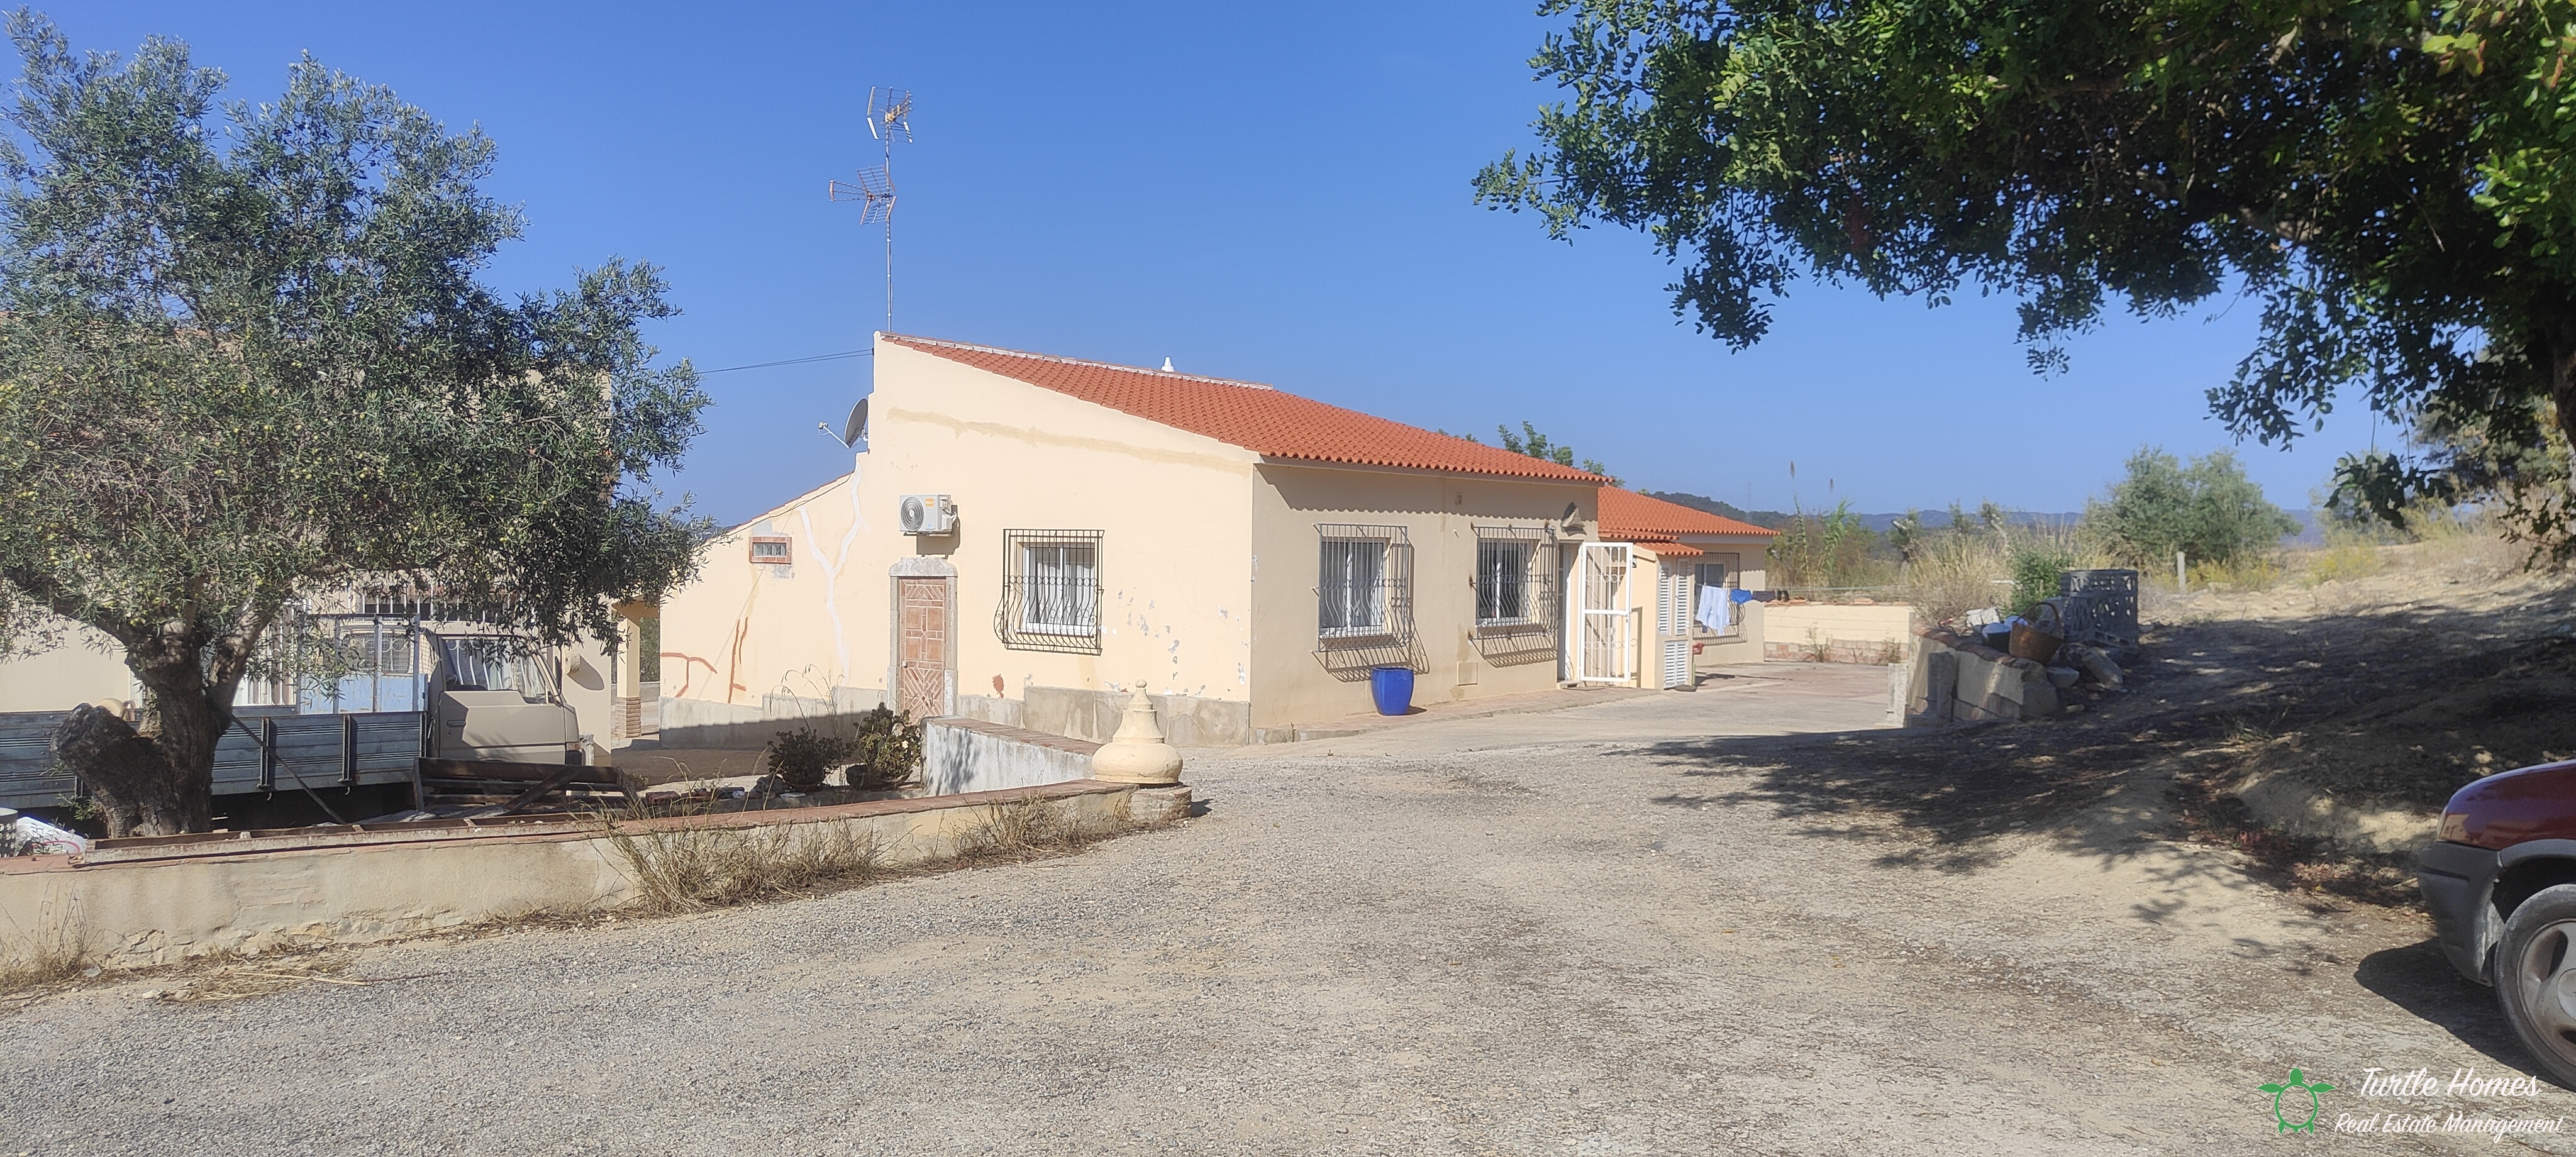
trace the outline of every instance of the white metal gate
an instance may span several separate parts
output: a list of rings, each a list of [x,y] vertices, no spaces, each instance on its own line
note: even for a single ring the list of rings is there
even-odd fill
[[[1657,606],[1657,629],[1660,658],[1661,687],[1667,690],[1691,686],[1691,643],[1692,609],[1690,602],[1692,587],[1690,571],[1666,562],[1659,570]]]
[[[1629,585],[1632,568],[1631,547],[1623,543],[1582,543],[1569,596],[1574,677],[1579,682],[1608,683],[1632,682],[1635,677],[1636,643]]]

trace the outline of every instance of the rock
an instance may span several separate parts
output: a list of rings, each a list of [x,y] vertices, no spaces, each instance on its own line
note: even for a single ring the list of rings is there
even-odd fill
[[[2067,658],[2075,662],[2085,675],[2094,681],[2108,687],[2119,687],[2123,685],[2124,674],[2116,663],[2096,648],[2078,645],[2066,648]]]
[[[2050,683],[2060,689],[2068,689],[2074,687],[2081,677],[2082,673],[2074,668],[2057,666],[2051,666],[2046,669]]]

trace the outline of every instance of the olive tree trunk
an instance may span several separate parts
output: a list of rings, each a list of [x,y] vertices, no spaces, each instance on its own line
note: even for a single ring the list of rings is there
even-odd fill
[[[265,615],[236,633],[209,640],[193,630],[159,634],[127,630],[118,634],[127,647],[127,663],[149,695],[150,710],[142,731],[115,713],[86,704],[59,724],[51,740],[56,758],[77,774],[102,814],[111,838],[207,831],[212,827],[212,769],[216,745],[233,722],[231,706],[252,650],[267,624]]]

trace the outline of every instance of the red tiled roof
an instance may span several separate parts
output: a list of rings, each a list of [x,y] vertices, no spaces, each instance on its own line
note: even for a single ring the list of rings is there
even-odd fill
[[[884,340],[1273,457],[1596,484],[1606,480],[1584,471],[1327,404],[1262,385],[890,334]]]
[[[1773,536],[1777,532],[1613,486],[1605,486],[1598,491],[1599,529],[1604,539],[1634,541],[1668,541],[1680,536],[1723,535]]]

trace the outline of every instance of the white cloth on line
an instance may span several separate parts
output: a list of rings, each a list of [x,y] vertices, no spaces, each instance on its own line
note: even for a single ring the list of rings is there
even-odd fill
[[[1711,633],[1726,633],[1731,627],[1732,600],[1726,588],[1703,585],[1700,589],[1699,607],[1695,617],[1699,624]]]

